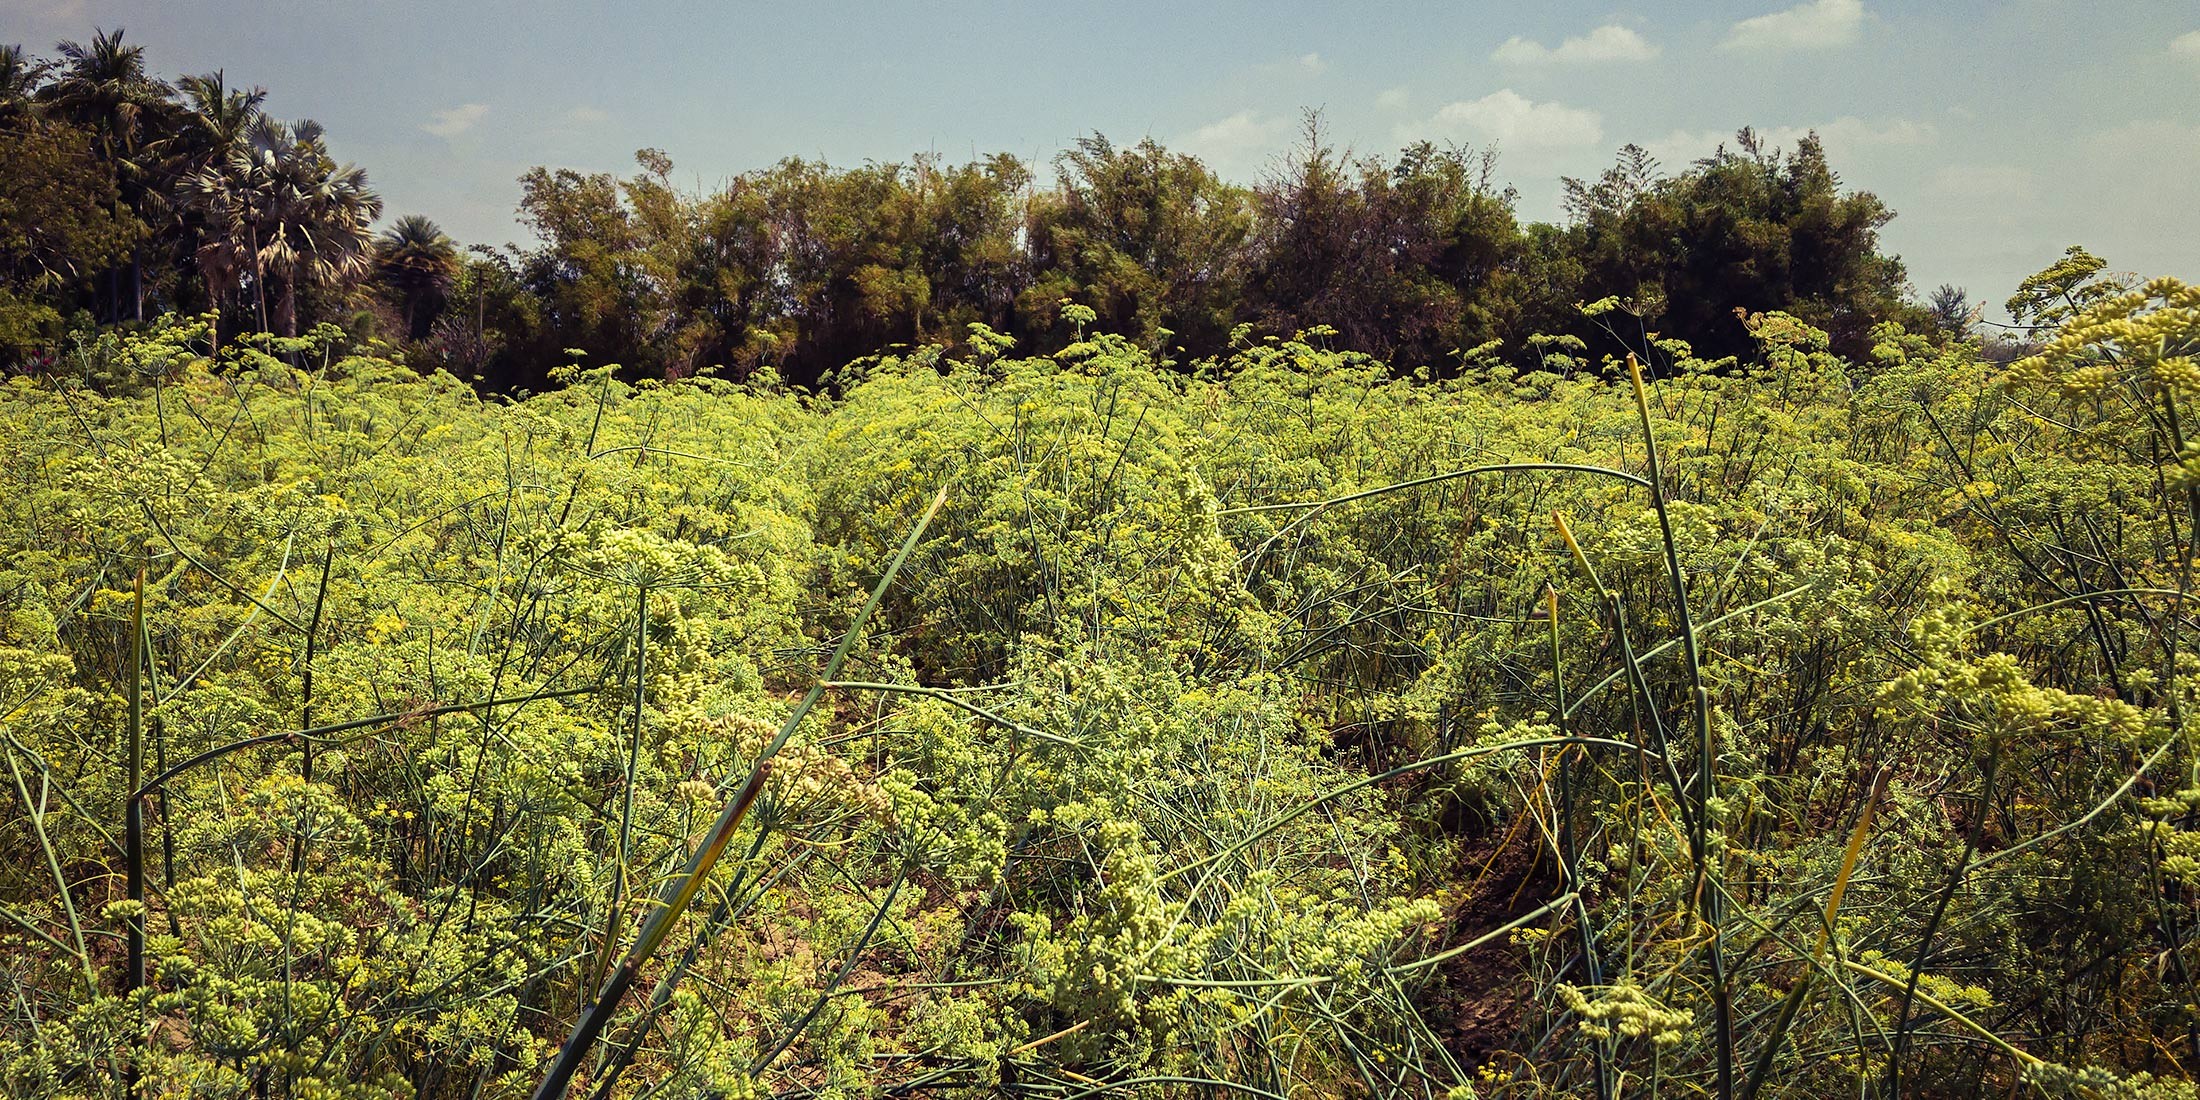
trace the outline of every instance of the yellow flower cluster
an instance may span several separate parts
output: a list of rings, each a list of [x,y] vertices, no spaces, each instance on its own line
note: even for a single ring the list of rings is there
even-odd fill
[[[1559,984],[1557,991],[1566,1008],[1580,1019],[1580,1031],[1593,1038],[1648,1038],[1657,1047],[1670,1047],[1684,1039],[1684,1029],[1694,1020],[1690,1013],[1665,1007],[1632,981],[1602,988],[1595,997],[1570,984]]]
[[[892,801],[878,784],[860,775],[849,762],[816,745],[792,740],[773,759],[765,791],[784,806],[804,808],[828,804],[852,809],[867,817],[885,821],[891,817]],[[734,747],[740,761],[754,760],[769,744],[778,731],[755,719],[736,716],[705,720],[711,738]]]

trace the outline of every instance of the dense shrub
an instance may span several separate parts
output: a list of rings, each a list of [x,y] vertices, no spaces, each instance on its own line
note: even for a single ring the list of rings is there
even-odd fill
[[[210,350],[203,323],[87,341],[0,397],[0,749],[6,756],[0,1077],[10,1095],[453,1097],[526,1095],[579,1020],[611,1019],[574,1082],[603,1096],[986,1094],[1605,1096],[1782,1094],[2182,1096],[2200,1047],[2191,940],[2200,898],[2192,563],[2200,451],[2184,434],[2200,385],[2200,291],[2171,280],[2121,287],[2081,253],[2027,285],[2023,306],[2058,328],[2009,367],[1883,325],[1867,360],[1836,358],[1824,332],[1778,312],[1751,316],[1752,355],[1711,365],[1675,341],[1641,349],[1646,384],[1567,337],[1535,342],[1538,370],[1471,354],[1455,379],[1410,382],[1309,332],[1185,370],[1067,310],[1073,343],[1042,358],[977,325],[964,347],[859,362],[832,402],[710,376],[631,386],[606,366],[564,368],[556,391],[506,403],[345,344],[333,329]],[[622,1001],[591,1010],[649,916],[671,929]],[[676,888],[717,837],[727,853],[690,904]],[[124,809],[145,786],[143,841]]]

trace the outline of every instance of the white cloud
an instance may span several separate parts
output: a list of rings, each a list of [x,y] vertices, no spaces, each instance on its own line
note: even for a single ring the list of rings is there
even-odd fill
[[[1332,67],[1330,60],[1318,52],[1308,52],[1300,55],[1277,58],[1254,65],[1247,72],[1263,80],[1286,81],[1302,80],[1322,76]]]
[[[2018,166],[2003,164],[1959,164],[1945,166],[1934,172],[1930,181],[1930,189],[1938,195],[1977,202],[1991,201],[2004,204],[2032,198],[2035,192],[2035,178],[2032,171]]]
[[[34,25],[43,24],[73,39],[82,38],[89,23],[87,0],[0,0],[0,9],[8,9],[8,14],[25,19]]]
[[[1376,97],[1376,105],[1382,109],[1392,111],[1401,110],[1407,107],[1410,101],[1409,89],[1402,85],[1385,89]]]
[[[1507,88],[1477,100],[1448,103],[1422,124],[1399,127],[1400,138],[1422,137],[1463,141],[1476,140],[1516,148],[1549,148],[1598,144],[1603,138],[1600,114],[1593,110],[1571,107],[1555,102],[1534,102]]]
[[[1169,147],[1191,153],[1226,177],[1240,177],[1259,169],[1264,155],[1276,150],[1290,131],[1290,123],[1284,119],[1265,117],[1249,108],[1200,127],[1168,142]]]
[[[2172,55],[2200,62],[2200,30],[2194,30],[2171,40],[2168,49]]]
[[[2085,140],[2098,153],[2131,157],[2160,164],[2167,160],[2200,148],[2200,126],[2158,118],[2132,121],[2088,136]],[[2158,168],[2141,176],[2159,176],[2163,172]]]
[[[1492,58],[1500,63],[1526,65],[1553,62],[1562,64],[1643,61],[1655,59],[1661,50],[1630,29],[1613,23],[1596,28],[1585,35],[1567,38],[1556,48],[1547,47],[1536,41],[1514,36],[1493,52]]]
[[[454,138],[473,128],[488,112],[488,105],[474,103],[432,112],[432,121],[422,125],[421,129],[433,135],[447,139]]]
[[[1767,148],[1791,149],[1797,141],[1815,131],[1824,143],[1835,170],[1841,169],[1843,156],[1870,147],[1914,147],[1932,144],[1938,140],[1938,128],[1929,122],[1898,118],[1872,122],[1853,116],[1844,116],[1813,126],[1755,127],[1755,134]],[[1676,130],[1645,145],[1666,166],[1676,168],[1713,153],[1721,144],[1733,149],[1736,144],[1733,130]]]
[[[593,106],[583,105],[572,108],[564,117],[567,123],[576,126],[594,126],[609,121],[611,116],[607,111]]]
[[[1742,20],[1733,24],[1721,46],[1731,50],[1762,50],[1766,51],[1828,49],[1853,44],[1859,37],[1865,13],[1861,0],[1810,0],[1792,8]]]
[[[1844,116],[1817,127],[1819,135],[1833,146],[1870,145],[1919,146],[1932,144],[1938,137],[1937,127],[1928,122],[1897,118],[1874,123],[1852,116]]]

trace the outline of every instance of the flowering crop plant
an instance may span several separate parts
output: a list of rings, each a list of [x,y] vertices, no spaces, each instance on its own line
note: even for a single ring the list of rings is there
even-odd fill
[[[1461,353],[1447,377],[1406,377],[1311,330],[1176,364],[1068,302],[1066,348],[1030,358],[998,331],[857,361],[813,394],[765,370],[660,381],[575,358],[548,392],[497,400],[334,327],[227,340],[190,318],[82,337],[0,394],[0,1093],[21,1098],[1025,1097],[2185,1097],[2200,1066],[2200,586],[2200,286],[2114,278],[2076,249],[2009,304],[2035,337],[2010,356],[1884,323],[1859,359],[1794,315],[1749,315],[1754,353],[1709,361],[1651,332],[1611,358],[1571,335]],[[1610,298],[1580,311],[1619,334],[1629,305]]]

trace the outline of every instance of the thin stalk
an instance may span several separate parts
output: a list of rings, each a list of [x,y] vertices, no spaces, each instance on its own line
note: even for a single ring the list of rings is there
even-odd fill
[[[141,502],[141,507],[156,530],[174,551],[178,555],[236,596],[246,601],[295,630],[303,629],[297,622],[235,584],[202,562],[181,547],[149,505]]]
[[[164,898],[175,886],[175,854],[174,831],[165,826],[171,820],[166,790],[162,788],[155,793],[158,819],[163,826],[161,830],[162,846],[162,877]],[[167,767],[165,720],[156,716],[149,720],[155,751],[155,769],[165,772]],[[180,920],[173,907],[164,907],[171,934],[181,938]]]
[[[406,712],[389,712],[358,719],[306,729],[259,735],[232,742],[203,751],[157,774],[133,792],[133,800],[142,800],[179,775],[207,762],[246,748],[262,745],[319,739],[327,740],[329,735],[378,726],[393,726],[406,722],[546,699],[563,698],[597,692],[597,687],[582,687],[491,699]]]
[[[317,644],[333,557],[333,539],[324,549],[324,559],[306,634],[304,658],[301,673],[301,701],[300,728],[313,727],[314,693],[314,667],[317,657]],[[291,870],[294,874],[302,871],[307,856],[309,829],[303,815],[311,813],[310,809],[303,809],[301,818],[297,845],[292,851]],[[308,785],[314,782],[317,741],[309,739],[300,742],[301,756],[301,780]]]
[[[638,585],[632,719],[629,751],[624,777],[621,812],[614,855],[612,891],[606,910],[601,942],[588,975],[587,988],[597,987],[610,963],[617,923],[626,892],[627,863],[631,845],[634,791],[638,778],[646,687],[646,661],[649,585]]]
[[[887,916],[913,868],[913,863],[905,863],[886,895],[863,930],[834,978],[821,990],[809,1009],[781,1037],[772,1049],[755,1060],[750,1071],[752,1076],[761,1074],[790,1047],[806,1029],[852,972],[878,928]]]
[[[1217,853],[1177,867],[1158,876],[1155,881],[1162,882],[1201,868],[1210,868],[1259,842],[1299,817],[1340,797],[1404,775],[1499,752],[1554,746],[1599,745],[1642,751],[1639,746],[1614,739],[1584,736],[1530,738],[1501,744],[1475,746],[1405,764],[1343,785],[1298,805],[1276,816],[1243,838]],[[1196,886],[1183,902],[1200,891]],[[1203,886],[1212,871],[1200,881]]]
[[[1643,478],[1613,468],[1569,463],[1501,463],[1474,467],[1394,483],[1318,501],[1247,506],[1217,510],[1216,516],[1281,510],[1306,509],[1306,513],[1288,522],[1252,551],[1240,558],[1241,568],[1257,561],[1273,545],[1294,529],[1337,507],[1380,495],[1483,474],[1532,471],[1586,473],[1610,477],[1642,487],[1649,487]]]
[[[2119,588],[2090,591],[2032,605],[2001,615],[1970,624],[1957,631],[1958,636],[1964,636],[2027,615],[2074,603],[2094,601],[2105,597],[2123,595],[2158,595],[2174,597],[2182,595],[2178,589],[2141,588]]]
[[[68,948],[82,966],[87,1000],[97,999],[99,987],[98,976],[87,948],[83,926],[69,889],[69,882],[45,825],[44,791],[59,788],[50,786],[50,774],[43,762],[16,743],[12,737],[6,740],[10,751],[6,758],[11,778],[24,807],[33,834],[37,839],[70,932],[74,947]],[[41,770],[41,792],[35,799],[17,763],[15,752],[24,752]],[[7,910],[10,920],[54,943],[55,938],[38,930],[25,918]]]
[[[1632,646],[1625,610],[1616,593],[1603,586],[1600,578],[1576,539],[1563,513],[1554,511],[1553,519],[1564,541],[1604,603],[1612,622],[1612,630],[1620,651],[1622,668],[1592,689],[1598,690],[1615,677],[1624,677],[1632,690],[1631,705],[1636,708],[1638,728],[1643,724],[1639,718],[1646,716],[1653,746],[1667,782],[1673,789],[1676,805],[1692,838],[1696,811],[1690,806],[1686,784],[1672,755],[1663,720],[1654,708],[1654,700],[1641,667],[1642,656],[1636,654]]]
[[[1436,965],[1490,942],[1502,935],[1528,924],[1548,914],[1571,905],[1580,899],[1578,894],[1569,892],[1466,943],[1414,961],[1385,968],[1384,973],[1391,975],[1405,974]]]
[[[651,996],[628,1029],[630,1039],[618,1047],[600,1067],[590,1096],[591,1100],[608,1100],[617,1082],[641,1048],[650,1027],[670,1003],[672,987],[691,969],[708,943],[721,930],[742,917],[752,905],[774,887],[780,879],[803,864],[805,856],[789,860],[757,882],[754,889],[744,893],[745,878],[738,876],[704,922],[704,928],[691,940],[678,959],[659,980]],[[754,863],[772,832],[769,823],[759,828],[743,863]],[[842,990],[842,994],[861,991]]]
[[[948,691],[912,685],[851,681],[830,681],[823,685],[828,688],[854,690],[870,690],[891,694],[903,694],[933,699],[1003,727],[1015,733],[1062,745],[1081,749],[1086,747],[1083,742],[1011,720],[992,711],[968,702]]]
[[[134,909],[126,919],[126,959],[121,991],[125,999],[146,985],[145,933],[144,799],[132,796],[124,806],[124,841],[127,896]],[[144,570],[141,566],[135,578],[128,669],[125,678],[127,705],[125,788],[134,792],[139,788],[144,763],[142,674],[144,663]],[[125,1094],[133,1098],[139,1095],[139,1064],[144,1036],[141,1018],[133,1031],[132,1052],[125,1080]]]
[[[85,961],[87,957],[68,944],[42,929],[28,918],[3,905],[0,905],[0,916],[16,926],[20,930],[42,941],[57,950],[77,956],[80,962]],[[97,998],[96,975],[89,984],[90,998]]]
[[[1716,1091],[1722,1100],[1733,1096],[1733,1047],[1731,993],[1724,957],[1723,896],[1716,860],[1708,848],[1711,810],[1716,798],[1716,756],[1710,724],[1711,701],[1702,673],[1702,661],[1668,508],[1657,444],[1640,363],[1632,352],[1627,358],[1633,391],[1644,434],[1648,486],[1658,522],[1692,692],[1698,754],[1696,784],[1697,813],[1692,838],[1695,857],[1695,895],[1699,914],[1712,931],[1705,951],[1712,981],[1717,1065]]]
[[[561,1100],[568,1093],[572,1078],[632,985],[638,980],[640,969],[661,948],[675,924],[690,906],[742,823],[768,775],[773,757],[781,750],[823,694],[825,684],[835,679],[867,622],[947,498],[944,486],[918,521],[832,655],[822,676],[787,718],[776,737],[760,753],[743,788],[726,805],[704,841],[681,870],[669,879],[645,918],[636,941],[567,1038],[548,1073],[533,1094],[534,1100]]]
[[[2182,735],[2174,730],[2154,752],[2149,755],[2121,785],[2081,817],[2019,843],[1975,858],[1965,866],[1964,873],[1968,874],[1991,864],[2007,859],[2083,827],[2105,813],[2124,797],[2133,791],[2168,751],[2182,740]]]
[[[1578,856],[1572,784],[1573,753],[1562,749],[1559,760],[1559,845],[1563,861],[1562,871],[1570,893],[1587,981],[1593,986],[1603,986],[1602,968],[1595,935],[1586,906],[1579,895],[1582,885],[1577,878]],[[1561,735],[1568,733],[1566,716],[1568,712],[1559,624],[1559,600],[1556,586],[1546,586],[1546,603],[1549,625],[1549,642],[1555,701],[1555,723]],[[1598,1100],[1611,1100],[1615,1090],[1607,1044],[1599,1043],[1594,1046],[1594,1069]]]
[[[1842,902],[1869,832],[1876,808],[1888,781],[1888,772],[1882,769],[1876,776],[1856,825],[1853,830],[1840,868],[1827,900],[1821,929],[1812,955],[1813,967],[1804,968],[1782,1004],[1778,1015],[1740,1094],[1741,1100],[1752,1100],[1769,1076],[1777,1056],[1831,940]]]
[[[1922,990],[1916,990],[1914,998],[2011,1057],[2024,1068],[2031,1069],[2047,1065],[2043,1059],[2015,1047],[2001,1037],[1963,1013]],[[1850,971],[1878,982],[1890,988],[1899,988],[1906,984],[1880,971],[1848,959],[1840,959],[1838,964]]]
[[[1896,1030],[1889,1053],[1884,1092],[1888,1100],[1899,1100],[1901,1062],[1912,1028],[1909,1018],[1911,1004],[1915,997],[1919,978],[1929,963],[1934,939],[1950,902],[1971,869],[1969,864],[1983,830],[1985,816],[1991,807],[2000,754],[1998,749],[1989,756],[1985,769],[1981,797],[1966,837],[1964,847],[1936,901],[1933,912],[1921,936],[1910,966],[1910,972],[1895,1013]]]
[[[1699,634],[1707,633],[1714,627],[1768,606],[1799,596],[1812,588],[1812,584],[1802,584],[1766,598],[1732,610],[1704,622],[1697,627]],[[1625,669],[1611,673],[1585,690],[1574,694],[1565,714],[1568,718],[1594,695],[1629,676]],[[1636,660],[1646,662],[1671,650],[1679,644],[1679,638],[1670,638],[1638,652]],[[1574,547],[1577,559],[1595,583],[1595,575],[1578,548]],[[1554,512],[1554,517],[1564,526],[1563,516]]]
[[[314,605],[306,632],[305,655],[301,673],[301,728],[311,728],[313,724],[313,680],[318,638],[333,557],[333,542],[326,548]],[[303,749],[301,776],[306,783],[313,783],[315,758],[312,742],[307,742]]]

